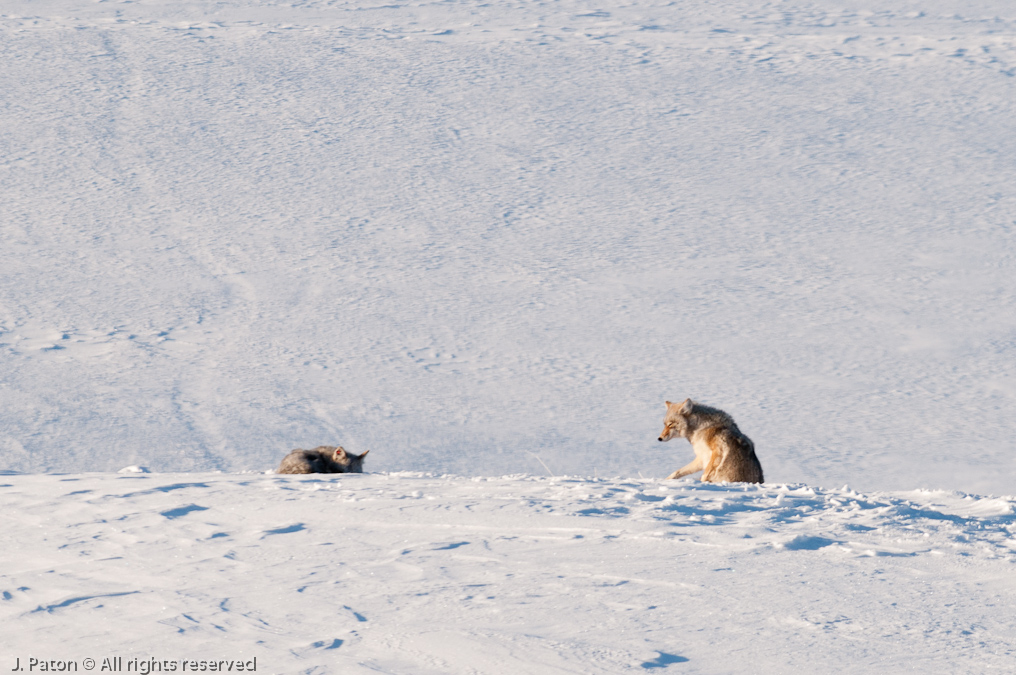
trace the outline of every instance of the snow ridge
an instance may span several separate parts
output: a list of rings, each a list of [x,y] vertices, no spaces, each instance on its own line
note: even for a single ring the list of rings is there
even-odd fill
[[[813,672],[838,672],[832,665],[848,658],[856,672],[897,672],[915,655],[935,672],[985,672],[1011,662],[1013,627],[1000,608],[1015,599],[1009,579],[1016,559],[1016,498],[933,491],[868,493],[795,484],[725,485],[647,480],[533,476],[465,477],[404,472],[332,476],[193,474],[6,476],[0,485],[3,510],[18,515],[0,535],[0,618],[7,627],[0,646],[8,654],[46,653],[79,659],[101,645],[113,655],[220,658],[229,650],[272,672],[416,672],[620,673],[681,665],[692,672],[786,672],[819,656]]]

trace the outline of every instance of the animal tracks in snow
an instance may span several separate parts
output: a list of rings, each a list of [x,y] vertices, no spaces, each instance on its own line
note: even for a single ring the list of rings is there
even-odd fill
[[[100,3],[71,18],[33,15],[34,5],[25,5],[25,13],[18,12],[16,1],[11,12],[0,16],[0,28],[11,31],[99,23],[109,30],[139,30],[170,34],[184,33],[199,40],[245,37],[272,32],[329,32],[349,41],[410,40],[438,43],[517,42],[572,42],[621,45],[646,50],[640,63],[650,63],[657,49],[691,49],[719,52],[756,64],[793,64],[816,58],[862,62],[950,59],[1012,75],[1016,66],[1016,45],[1013,20],[994,15],[917,13],[902,13],[891,9],[824,11],[815,8],[792,7],[776,12],[769,8],[742,13],[721,13],[724,25],[716,26],[715,10],[686,6],[678,13],[636,3],[609,11],[589,12],[581,3],[537,2],[514,8],[509,22],[495,13],[470,13],[471,22],[462,23],[455,11],[435,5],[422,15],[400,6],[351,6],[337,11],[307,10],[303,7],[289,7],[283,16],[265,8],[253,18],[249,11],[213,22],[182,22],[149,6],[140,11],[145,18],[131,19],[134,9],[117,7],[114,14]],[[102,52],[87,55],[91,58],[116,56]]]
[[[338,478],[226,475],[202,475],[201,481],[179,480],[180,474],[74,478],[74,488],[61,499],[74,498],[76,505],[120,502],[137,506],[158,501],[152,512],[182,526],[204,520],[209,527],[221,521],[222,500],[228,493],[240,502],[250,501],[255,494],[267,494],[268,503],[282,502],[294,516],[291,521],[273,515],[266,523],[251,524],[250,535],[260,538],[277,535],[320,532],[320,525],[300,516],[300,502],[327,503],[327,508],[368,513],[378,508],[390,509],[428,521],[440,514],[433,524],[444,533],[444,516],[460,519],[454,526],[464,533],[475,530],[467,522],[485,513],[511,515],[511,523],[504,525],[502,536],[534,536],[530,523],[539,522],[543,537],[655,537],[742,550],[802,552],[864,556],[951,554],[1016,560],[1016,498],[978,496],[955,492],[919,490],[910,492],[861,494],[845,486],[839,489],[817,488],[801,484],[708,484],[690,480],[678,481],[518,476],[470,478],[409,473],[392,473]],[[474,540],[441,536],[426,546],[415,539],[414,549],[453,554],[473,548]],[[13,476],[4,493],[11,496],[24,481],[53,480],[49,477]],[[216,527],[203,536],[212,539],[235,536],[235,528]]]
[[[13,628],[7,646],[36,649],[49,635],[61,635],[68,649],[129,643],[192,650],[220,645],[223,638],[259,654],[273,672],[436,672],[497,671],[498,662],[521,672],[623,673],[705,662],[717,648],[733,654],[744,643],[741,629],[728,636],[725,626],[751,626],[753,672],[786,672],[786,654],[807,653],[817,639],[825,640],[823,653],[856,659],[851,647],[858,638],[872,645],[869,666],[913,648],[914,639],[937,653],[1003,657],[1013,629],[990,606],[1010,601],[1009,577],[1016,558],[1016,499],[939,491],[868,493],[795,484],[719,485],[682,481],[527,476],[477,477],[407,473],[322,476],[150,474],[10,475],[0,490],[0,507],[11,516],[0,536],[0,621]],[[705,631],[708,640],[677,639]],[[75,630],[86,617],[92,631]]]
[[[619,521],[660,524],[666,527],[644,533],[653,536],[673,537],[711,545],[793,551],[831,551],[866,556],[939,554],[951,551],[964,555],[1004,556],[1016,562],[1016,545],[1011,538],[1016,529],[1016,501],[1011,497],[983,497],[943,491],[861,494],[849,489],[823,489],[800,485],[712,485],[690,480],[678,482],[566,479],[535,479],[531,494],[520,503],[535,512]]]
[[[50,358],[61,361],[110,357],[125,350],[139,349],[151,352],[155,350],[168,350],[179,353],[194,349],[207,340],[208,332],[197,326],[187,326],[160,328],[141,328],[133,329],[127,326],[118,326],[106,328],[76,328],[59,329],[31,323],[6,326],[0,324],[0,353],[6,353],[13,356]]]

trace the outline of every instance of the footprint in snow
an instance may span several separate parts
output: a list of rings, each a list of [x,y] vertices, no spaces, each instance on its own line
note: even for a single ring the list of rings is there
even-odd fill
[[[786,550],[816,550],[828,546],[841,543],[837,541],[818,536],[798,535],[789,541],[782,544],[782,548]]]
[[[659,656],[651,661],[642,662],[641,667],[645,669],[665,668],[674,663],[681,663],[689,661],[688,658],[677,655],[664,652],[658,652]]]
[[[351,612],[358,622],[366,622],[367,618],[361,614],[353,610],[348,606],[343,606],[343,608]]]
[[[169,519],[175,519],[196,511],[208,510],[209,508],[193,504],[180,507],[161,512],[159,514]]]
[[[265,536],[270,535],[290,533],[301,531],[306,529],[303,523],[297,523],[292,525],[265,531]]]
[[[437,547],[431,550],[451,550],[463,546],[467,545],[471,542],[463,541],[462,542],[458,542],[446,544],[447,545]]]
[[[331,640],[324,640],[315,642],[311,644],[312,648],[328,650],[340,648],[344,641],[340,639],[333,639]]]

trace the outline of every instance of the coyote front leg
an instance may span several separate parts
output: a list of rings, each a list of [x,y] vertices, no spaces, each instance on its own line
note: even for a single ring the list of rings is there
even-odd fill
[[[677,479],[697,472],[703,470],[703,460],[697,456],[694,460],[682,468],[675,471],[666,478],[668,479]]]
[[[713,482],[714,477],[720,463],[720,454],[714,451],[710,454],[709,459],[706,463],[703,472],[701,480],[705,482]]]

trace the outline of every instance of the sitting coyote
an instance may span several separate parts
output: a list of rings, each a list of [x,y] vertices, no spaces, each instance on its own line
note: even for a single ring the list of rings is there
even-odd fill
[[[297,449],[290,452],[282,461],[276,473],[281,474],[339,473],[363,473],[363,461],[369,450],[357,455],[347,452],[340,446],[320,446],[311,450]]]
[[[756,456],[753,442],[739,430],[733,419],[725,412],[686,399],[683,403],[677,404],[666,401],[665,427],[658,440],[667,441],[677,436],[687,438],[692,445],[696,456],[692,462],[670,474],[667,479],[676,479],[699,471],[703,472],[701,480],[708,482],[764,482],[762,467]]]

